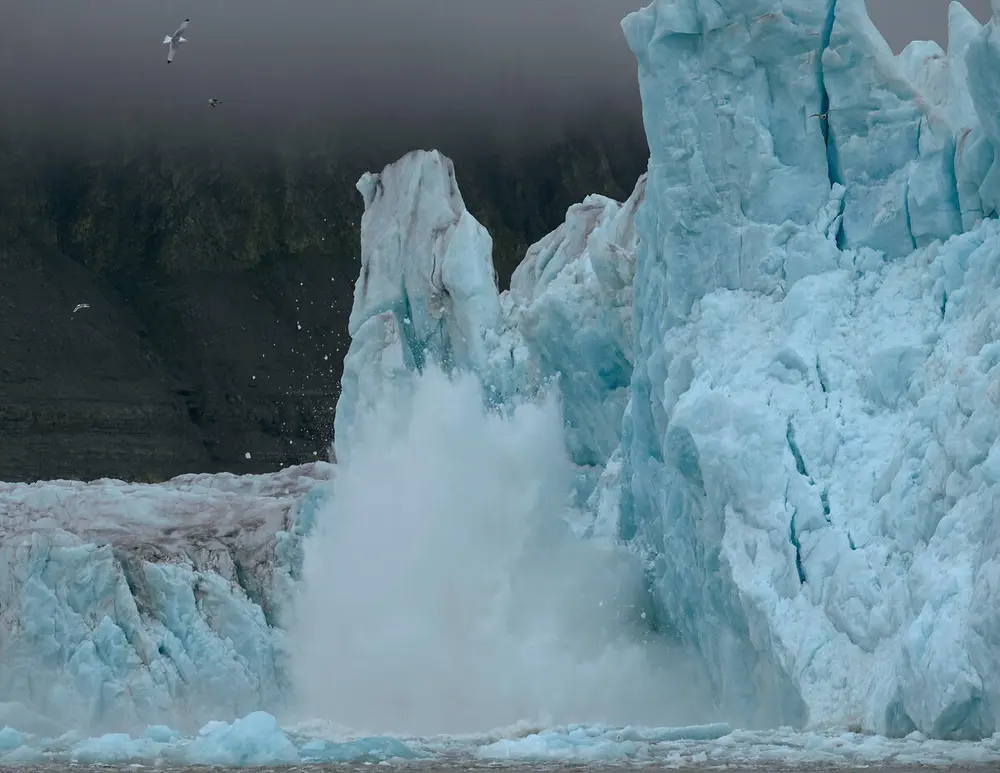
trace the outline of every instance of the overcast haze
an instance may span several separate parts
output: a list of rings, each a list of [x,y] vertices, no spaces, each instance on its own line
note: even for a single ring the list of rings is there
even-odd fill
[[[0,54],[0,94],[9,123],[47,127],[78,136],[96,131],[116,135],[127,126],[134,136],[235,139],[243,136],[294,137],[306,131],[362,137],[401,136],[426,144],[460,135],[523,136],[543,127],[584,121],[588,112],[637,115],[638,97],[634,59],[623,39],[618,20],[643,0],[219,0],[16,0],[5,8],[6,32]],[[873,17],[896,50],[913,37],[945,39],[948,0],[868,0]],[[161,40],[187,15],[192,19],[187,43],[169,67]],[[989,0],[969,0],[967,6],[981,19],[987,19]],[[229,103],[212,110],[205,103],[214,96]]]

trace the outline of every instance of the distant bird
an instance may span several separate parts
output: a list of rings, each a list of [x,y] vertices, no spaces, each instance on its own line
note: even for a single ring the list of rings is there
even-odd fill
[[[810,115],[810,118],[818,118],[823,121],[827,120],[827,113],[816,113],[818,114],[814,114]]]
[[[90,305],[86,303],[79,303],[74,308],[72,313],[74,314],[81,310],[90,308]]]
[[[177,47],[187,41],[182,35],[189,25],[190,21],[187,17],[172,35],[168,35],[164,37],[163,44],[169,45],[167,60],[167,64],[172,63],[176,53]]]
[[[215,107],[222,104],[247,103],[249,100],[234,100],[228,99],[224,101],[218,98],[212,97],[207,100],[209,106],[214,108]]]

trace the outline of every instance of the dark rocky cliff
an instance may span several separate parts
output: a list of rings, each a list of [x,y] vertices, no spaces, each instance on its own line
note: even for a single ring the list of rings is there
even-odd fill
[[[358,270],[360,201],[353,184],[364,170],[380,168],[400,154],[246,149],[208,153],[195,150],[116,146],[61,152],[25,137],[0,139],[0,480],[113,477],[152,481],[188,471],[263,471],[326,456],[347,336],[346,323]],[[488,149],[452,152],[467,205],[494,236],[494,260],[504,283],[528,245],[560,223],[568,206],[594,191],[624,199],[645,166],[647,153],[640,123],[625,121],[606,130],[568,136],[532,150]]]

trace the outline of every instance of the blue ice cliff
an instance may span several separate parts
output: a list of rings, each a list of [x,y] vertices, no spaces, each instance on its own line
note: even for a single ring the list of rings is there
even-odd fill
[[[263,476],[185,475],[164,484],[127,484],[117,481],[0,484],[0,724],[38,735],[58,735],[65,731],[141,730],[147,725],[165,721],[182,730],[195,730],[210,719],[232,719],[262,708],[277,712],[285,703],[284,647],[279,622],[290,599],[301,558],[300,537],[310,524],[317,492],[332,478],[332,465],[318,463]]]
[[[627,18],[622,26],[637,57],[651,155],[645,203],[638,212],[632,398],[623,426],[622,536],[649,555],[663,613],[706,660],[723,706],[759,706],[780,721],[798,723],[854,722],[893,736],[916,730],[939,737],[978,737],[995,731],[1000,700],[994,561],[997,445],[996,274],[1000,259],[992,186],[995,170],[989,124],[997,113],[996,18],[982,30],[957,3],[951,9],[950,56],[931,44],[915,44],[896,59],[870,23],[861,0],[831,3],[659,2]]]
[[[1000,251],[996,214],[997,21],[982,27],[957,3],[950,10],[949,53],[930,43],[913,43],[897,58],[874,28],[861,1],[813,2],[660,0],[623,21],[626,38],[635,52],[651,154],[648,173],[625,206],[594,197],[568,211],[566,224],[532,247],[505,294],[491,280],[488,237],[464,209],[448,160],[421,152],[362,182],[371,230],[363,256],[362,283],[381,265],[384,303],[361,309],[356,322],[379,332],[355,338],[345,378],[357,395],[376,394],[387,373],[397,379],[429,356],[481,374],[486,394],[509,403],[555,384],[563,398],[567,450],[581,471],[576,500],[590,509],[594,528],[612,528],[645,558],[662,620],[701,658],[721,711],[744,723],[853,724],[894,736],[916,731],[943,738],[983,737],[996,731],[1000,686],[995,554],[997,411],[1000,380],[996,301]],[[395,234],[433,209],[434,252],[419,255]],[[349,422],[356,397],[339,405],[338,421]],[[414,314],[425,298],[436,298],[431,314]],[[400,210],[398,179],[412,192]]]
[[[495,405],[518,396],[535,395],[547,382],[557,381],[564,401],[568,450],[580,471],[580,497],[588,495],[618,443],[632,369],[632,290],[636,242],[635,215],[645,188],[644,176],[625,205],[595,194],[569,210],[564,224],[531,247],[513,275],[509,292],[499,293],[491,256],[492,242],[487,232],[465,208],[451,161],[435,152],[416,152],[376,175],[368,174],[357,183],[367,205],[362,221],[362,267],[349,324],[353,342],[345,359],[342,393],[336,412],[336,457],[348,455],[357,413],[378,404],[385,384],[421,368],[429,357],[444,367],[478,372]]]
[[[885,735],[983,739],[1000,728],[1000,308],[1000,20],[981,26],[957,2],[950,6],[948,52],[932,43],[913,43],[895,57],[869,20],[862,0],[657,0],[622,23],[637,62],[650,155],[649,170],[624,204],[596,195],[569,209],[564,225],[532,246],[506,292],[496,286],[489,233],[466,211],[451,162],[436,152],[416,152],[357,183],[365,202],[361,258],[336,427],[336,458],[350,459],[359,418],[431,362],[479,375],[485,404],[500,412],[555,390],[561,399],[565,448],[577,474],[571,497],[586,535],[613,535],[643,559],[659,626],[698,658],[720,716],[737,725],[859,726]],[[72,725],[115,728],[186,718],[190,725],[281,708],[287,696],[282,613],[294,591],[303,538],[335,474],[328,464],[257,478],[182,478],[159,487],[64,483],[0,486],[0,725],[30,722],[49,735]]]

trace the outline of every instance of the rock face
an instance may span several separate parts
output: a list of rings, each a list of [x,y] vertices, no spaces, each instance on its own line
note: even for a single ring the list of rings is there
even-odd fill
[[[280,266],[225,275],[167,277],[162,284],[139,286],[128,294],[61,254],[51,252],[31,265],[7,264],[0,308],[0,479],[83,478],[110,476],[153,482],[184,471],[234,469],[260,471],[325,454],[332,425],[329,414],[335,399],[338,307],[329,308],[341,285],[331,280],[323,258],[290,259]],[[72,314],[74,305],[88,302],[91,307]],[[302,314],[294,314],[294,301],[299,301]],[[317,297],[322,289],[330,292],[321,302]]]
[[[359,255],[358,235],[363,205],[353,186],[370,161],[327,151],[296,155],[243,151],[210,160],[173,150],[94,151],[92,157],[61,157],[26,140],[0,139],[0,480],[115,477],[152,481],[191,471],[262,472],[328,455]],[[594,189],[626,193],[645,165],[646,149],[638,122],[626,123],[626,139],[573,139],[535,151],[467,152],[460,172],[470,209],[491,229],[498,272],[504,282],[533,239],[557,225],[568,205]],[[90,307],[73,314],[78,302]]]

